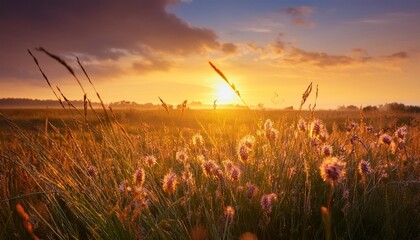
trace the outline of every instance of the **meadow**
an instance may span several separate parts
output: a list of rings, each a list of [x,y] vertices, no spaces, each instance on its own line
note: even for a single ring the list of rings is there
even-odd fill
[[[378,111],[366,113],[362,111],[318,111],[313,106],[310,110],[276,111],[243,109],[239,110],[193,110],[186,108],[166,112],[164,101],[162,109],[146,111],[133,109],[113,110],[105,107],[97,109],[89,107],[90,100],[85,97],[85,107],[77,110],[62,94],[53,90],[62,104],[62,109],[26,110],[0,110],[0,239],[414,239],[420,237],[420,133],[419,114]],[[302,98],[302,107],[311,91],[306,91]]]

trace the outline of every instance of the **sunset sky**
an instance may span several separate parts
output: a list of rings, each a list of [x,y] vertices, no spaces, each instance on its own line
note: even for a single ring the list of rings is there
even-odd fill
[[[53,94],[37,69],[27,50],[41,46],[65,59],[68,63],[77,68],[75,57],[79,57],[106,102],[125,100],[130,101],[159,103],[158,95],[168,103],[177,104],[185,100],[212,104],[215,99],[220,103],[240,103],[220,77],[211,68],[207,61],[212,61],[237,87],[248,104],[255,105],[262,103],[268,107],[298,106],[303,92],[311,81],[319,86],[318,107],[323,108],[335,108],[340,105],[373,105],[394,102],[420,106],[420,0],[389,1],[385,0],[356,0],[348,1],[326,0],[321,1],[239,0],[149,0],[128,1],[100,0],[46,1],[0,0],[0,98],[12,97],[21,98],[54,99]],[[69,99],[82,99],[83,95],[77,84],[64,68],[34,49],[34,53],[53,84],[59,86]],[[93,92],[78,68],[77,71],[90,97],[96,102]]]

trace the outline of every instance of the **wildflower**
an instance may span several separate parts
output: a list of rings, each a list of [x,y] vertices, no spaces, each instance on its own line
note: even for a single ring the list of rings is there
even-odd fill
[[[312,121],[310,126],[311,134],[314,136],[318,136],[321,132],[323,128],[323,124],[322,120],[316,119]]]
[[[234,166],[232,161],[228,160],[224,161],[223,160],[223,164],[225,168],[225,170],[227,173],[231,172],[231,171]]]
[[[273,122],[269,119],[267,119],[264,124],[264,128],[266,131],[271,129],[273,125]]]
[[[185,162],[188,158],[187,150],[185,149],[181,149],[180,151],[176,152],[176,158],[178,161]]]
[[[171,170],[169,173],[164,176],[163,181],[163,185],[162,187],[164,192],[170,193],[174,193],[176,189],[177,183],[178,185],[177,175]]]
[[[239,167],[235,166],[234,166],[229,173],[229,177],[231,181],[237,181],[235,182],[239,181],[239,179],[241,175],[241,171]]]
[[[307,125],[306,121],[302,118],[301,118],[298,123],[297,125],[299,130],[303,132],[306,132],[307,130]]]
[[[345,169],[346,163],[339,161],[337,157],[328,157],[323,160],[323,161],[320,167],[320,171],[322,179],[332,185],[344,178],[344,177],[346,173]]]
[[[145,174],[144,170],[140,167],[139,167],[134,174],[133,177],[134,182],[138,185],[141,186],[144,184],[145,180]]]
[[[157,163],[156,159],[153,155],[149,155],[147,156],[146,156],[144,160],[146,165],[150,167],[156,164]]]
[[[400,142],[404,142],[408,131],[406,126],[405,126],[398,128],[395,132],[394,134]]]
[[[130,192],[132,190],[130,186],[128,186],[128,182],[127,180],[123,180],[119,185],[118,187],[121,193],[122,192],[126,192],[124,191]]]
[[[192,138],[192,144],[195,146],[202,146],[204,144],[204,140],[202,136],[199,134],[195,134]]]
[[[181,179],[183,184],[192,186],[193,184],[194,186],[194,178],[192,173],[188,167],[187,169],[182,172],[182,176]]]
[[[270,139],[271,131],[271,130],[273,126],[273,122],[269,119],[267,119],[264,124],[264,128],[266,135],[267,138]]]
[[[393,141],[392,142],[392,137],[385,133],[386,134],[382,134],[379,138],[379,142],[385,145],[390,145]]]
[[[248,148],[252,148],[255,142],[255,137],[251,135],[246,135],[248,136],[243,137],[240,142]]]
[[[249,201],[251,201],[256,195],[258,191],[258,189],[255,185],[251,183],[247,183],[246,188],[246,196]]]
[[[255,138],[251,135],[246,135],[248,136],[243,137],[240,141],[238,149],[238,154],[239,158],[243,161],[247,161],[248,160],[253,147],[255,142]]]
[[[223,180],[224,177],[223,172],[221,168],[221,167],[216,164],[215,164],[212,170],[212,172],[213,176],[220,180]]]
[[[323,120],[317,119],[316,119],[312,121],[310,125],[310,129],[309,133],[311,138],[316,138],[322,141],[325,141],[328,137],[328,133],[325,126],[322,121]]]
[[[249,148],[248,148],[244,145],[240,145],[238,150],[238,154],[241,160],[243,161],[247,161],[249,157],[250,153]]]
[[[358,124],[354,122],[350,122],[352,123],[346,123],[345,127],[347,132],[351,132],[352,130],[356,130],[358,128]]]
[[[357,140],[358,142],[359,138],[357,134],[355,134],[351,137],[350,141],[353,145]]]
[[[91,165],[87,168],[88,175],[91,176],[95,176],[99,173],[98,172],[97,168]]]
[[[326,157],[331,156],[333,152],[332,146],[330,145],[325,145],[321,147],[321,154]]]
[[[273,202],[277,201],[277,195],[273,193],[269,193],[271,194],[266,194],[262,196],[261,200],[261,204],[263,212],[266,215],[270,214],[272,211]]]
[[[227,222],[227,223],[231,223],[233,220],[235,212],[234,208],[230,206],[227,206],[224,211],[224,215]]]
[[[367,174],[369,174],[373,171],[372,170],[370,166],[370,163],[367,161],[361,160],[363,161],[360,161],[358,168],[360,174],[363,176]]]
[[[201,165],[202,168],[205,175],[209,177],[211,177],[213,174],[213,168],[214,168],[216,164],[211,160],[206,160],[208,161],[203,161]]]
[[[277,129],[273,128],[271,128],[268,134],[267,138],[272,141],[275,141],[277,139],[279,131]]]

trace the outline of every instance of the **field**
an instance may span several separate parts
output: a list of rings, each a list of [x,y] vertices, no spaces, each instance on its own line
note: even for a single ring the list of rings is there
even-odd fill
[[[23,110],[1,110],[0,130],[0,239],[254,239],[412,239],[420,237],[420,147],[419,114],[396,113],[379,111],[367,113],[356,111],[267,111],[245,110],[173,110],[168,113],[163,109],[150,111],[135,110],[85,109],[65,109]]]

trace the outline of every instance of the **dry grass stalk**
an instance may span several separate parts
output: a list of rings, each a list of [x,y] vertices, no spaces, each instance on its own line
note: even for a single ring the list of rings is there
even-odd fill
[[[159,100],[161,101],[161,105],[165,108],[166,111],[169,115],[169,108],[167,104],[158,96]]]
[[[249,107],[246,103],[241,96],[240,92],[237,89],[234,84],[229,81],[224,74],[209,61],[209,63],[214,70],[220,75],[231,88],[235,93],[241,100],[248,109],[249,109]]]

